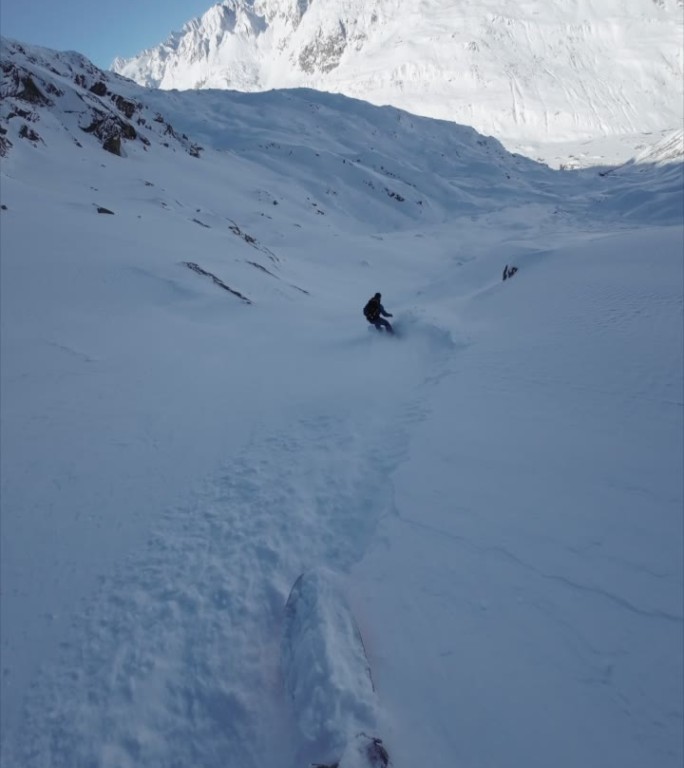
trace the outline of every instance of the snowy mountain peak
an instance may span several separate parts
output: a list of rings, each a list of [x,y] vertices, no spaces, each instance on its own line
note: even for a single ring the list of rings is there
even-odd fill
[[[330,0],[324,3],[307,0],[227,0],[211,8],[160,45],[128,60],[116,59],[111,68],[141,84],[166,89],[224,88],[249,91],[301,86],[342,93],[378,104],[391,104],[414,113],[467,124],[523,153],[530,145],[681,128],[682,115],[681,85],[683,73],[681,0],[633,0],[596,3],[534,0],[516,8],[499,0],[425,0],[418,8],[409,0]]]
[[[254,36],[264,31],[266,27],[265,19],[254,11],[252,3],[246,3],[242,0],[225,0],[227,1],[214,6],[200,19],[196,19],[188,23],[186,29],[197,31],[201,34],[231,34],[239,36]]]

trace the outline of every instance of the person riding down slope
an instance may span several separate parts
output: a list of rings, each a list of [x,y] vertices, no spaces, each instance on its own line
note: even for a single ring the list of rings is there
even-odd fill
[[[383,318],[394,316],[390,313],[386,312],[381,302],[381,293],[376,293],[367,303],[363,311],[366,318],[379,332],[384,328],[388,333],[393,333],[394,331],[390,323]]]

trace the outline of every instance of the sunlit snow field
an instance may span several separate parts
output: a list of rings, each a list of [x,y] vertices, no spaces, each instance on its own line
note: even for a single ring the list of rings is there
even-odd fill
[[[253,92],[304,87],[339,93],[380,105],[391,105],[412,113],[472,126],[483,134],[497,137],[510,151],[541,160],[554,168],[623,163],[682,124],[682,101],[684,17],[681,0],[526,0],[514,3],[495,0],[335,0],[234,0],[212,4],[202,16],[191,20],[161,43],[127,59],[115,59],[112,69],[148,87],[183,90],[213,88]]]
[[[113,767],[293,768],[337,760],[360,730],[383,739],[395,768],[679,767],[682,760],[682,164],[653,155],[626,168],[558,172],[508,152],[472,130],[313,91],[255,94],[150,92],[113,78],[109,86],[141,101],[205,148],[198,159],[153,137],[149,148],[127,141],[124,157],[112,156],[74,125],[72,96],[41,112],[36,147],[17,136],[19,121],[10,120],[12,146],[1,169],[2,768]],[[362,318],[362,306],[378,290],[398,335],[380,335]],[[42,51],[36,69],[71,96],[63,62]],[[291,588],[302,572],[311,576],[302,614],[284,610]],[[244,298],[186,267],[193,262]],[[502,282],[504,265],[518,266],[515,277]],[[371,673],[353,666],[365,654]]]

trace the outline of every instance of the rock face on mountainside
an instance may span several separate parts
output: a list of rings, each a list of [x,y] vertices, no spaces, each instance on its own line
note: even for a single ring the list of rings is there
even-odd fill
[[[342,93],[378,104],[390,104],[419,114],[474,126],[480,132],[513,141],[560,141],[679,128],[682,117],[682,0],[604,0],[600,3],[575,0],[532,0],[520,5],[497,0],[427,0],[419,5],[407,0],[224,0],[165,41],[129,60],[115,59],[112,69],[147,86],[169,89],[225,88],[249,91],[301,86]]]
[[[147,149],[156,144],[181,149],[197,157],[202,149],[183,134],[178,134],[162,115],[152,112],[139,101],[129,96],[130,84],[115,74],[102,72],[83,56],[75,53],[57,53],[3,39],[1,43],[0,90],[0,156],[6,156],[16,141],[25,140],[37,146],[44,142],[40,129],[42,119],[57,120],[78,147],[91,136],[109,153],[120,156],[125,153],[126,142],[139,142]]]

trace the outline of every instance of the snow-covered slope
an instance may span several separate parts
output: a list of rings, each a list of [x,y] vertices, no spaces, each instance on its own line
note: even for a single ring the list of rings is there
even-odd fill
[[[0,231],[0,398],[2,768],[128,767],[287,768],[340,760],[340,768],[381,767],[385,747],[395,768],[478,766],[679,768],[682,760],[682,165],[661,155],[617,169],[559,172],[509,153],[471,129],[312,90],[259,93],[149,91],[79,58],[2,40]],[[362,318],[361,306],[379,289],[399,338],[382,337]],[[501,282],[504,265],[519,267],[514,278]]]
[[[298,86],[343,93],[379,104],[391,104],[415,113],[471,125],[484,134],[496,136],[510,147],[550,158],[554,151],[545,145],[609,136],[633,135],[681,128],[683,61],[682,43],[684,12],[681,0],[570,0],[528,0],[522,4],[494,0],[426,0],[418,5],[407,0],[340,0],[229,0],[215,5],[162,44],[128,60],[116,59],[112,69],[145,85],[168,89],[227,88],[249,91]]]

